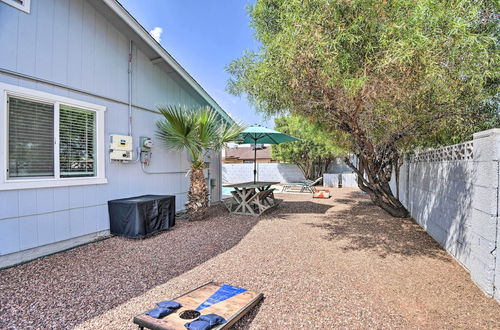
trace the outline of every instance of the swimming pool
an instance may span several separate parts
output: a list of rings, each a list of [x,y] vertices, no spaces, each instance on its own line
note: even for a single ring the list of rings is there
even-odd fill
[[[235,190],[233,189],[235,188],[227,187],[222,187],[222,195],[231,195],[231,191]]]

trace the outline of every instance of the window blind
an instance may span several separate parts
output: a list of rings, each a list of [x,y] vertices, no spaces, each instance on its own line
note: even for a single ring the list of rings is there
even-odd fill
[[[12,97],[8,97],[8,115],[9,135],[8,152],[9,156],[8,169],[8,177],[11,178],[54,176],[54,105],[40,102]]]
[[[65,105],[61,105],[59,115],[59,132],[60,148],[59,152],[60,166],[60,178],[75,177],[87,177],[96,175],[96,159],[95,155],[96,133],[96,119],[95,112]]]

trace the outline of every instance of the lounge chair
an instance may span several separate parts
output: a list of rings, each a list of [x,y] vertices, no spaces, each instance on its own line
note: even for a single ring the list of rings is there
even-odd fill
[[[283,192],[291,191],[295,191],[313,193],[315,192],[314,186],[318,184],[322,181],[323,177],[320,177],[313,181],[311,180],[305,180],[304,182],[288,183],[283,186]]]

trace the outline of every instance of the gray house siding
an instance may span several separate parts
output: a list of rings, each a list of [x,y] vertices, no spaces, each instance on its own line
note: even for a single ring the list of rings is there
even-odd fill
[[[133,47],[132,96],[133,111],[132,130],[134,149],[138,144],[139,136],[149,136],[155,140],[151,165],[146,169],[151,172],[174,172],[165,174],[144,174],[138,161],[126,164],[110,162],[107,152],[105,161],[107,184],[0,191],[0,267],[28,257],[35,257],[51,250],[47,245],[57,244],[52,250],[63,248],[94,238],[109,231],[107,200],[145,194],[167,194],[176,195],[178,210],[184,208],[189,180],[185,173],[189,166],[186,154],[167,150],[154,138],[155,123],[160,117],[154,110],[156,104],[184,104],[192,106],[207,105],[204,99],[185,82],[176,72],[167,72],[160,69],[139,49]],[[30,15],[0,2],[0,82],[37,90],[105,106],[105,144],[111,134],[128,135],[128,64],[129,40],[86,0],[45,0],[32,2]],[[218,180],[220,171],[219,157],[214,155],[210,169],[211,177]],[[218,181],[216,187],[212,192],[212,200],[218,200],[220,190]],[[44,82],[38,82],[37,78],[71,87],[67,88]],[[14,253],[28,250],[32,252],[18,257]],[[0,111],[2,115],[5,110],[2,104]],[[32,77],[22,77],[14,73]],[[6,139],[2,134],[0,141]]]

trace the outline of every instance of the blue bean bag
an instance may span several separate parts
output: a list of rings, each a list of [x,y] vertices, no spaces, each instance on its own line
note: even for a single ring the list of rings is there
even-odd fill
[[[155,318],[161,318],[173,312],[176,309],[168,308],[164,308],[158,307],[148,311],[146,314],[151,316]]]
[[[185,324],[185,328],[192,330],[207,330],[213,327],[213,326],[221,324],[226,323],[226,320],[222,317],[216,314],[206,314],[208,315],[203,315],[201,316],[197,319],[191,322]]]
[[[181,303],[180,305],[178,302],[170,300],[165,300],[167,301],[158,302],[156,305],[161,308],[167,308],[176,309],[181,307]]]

